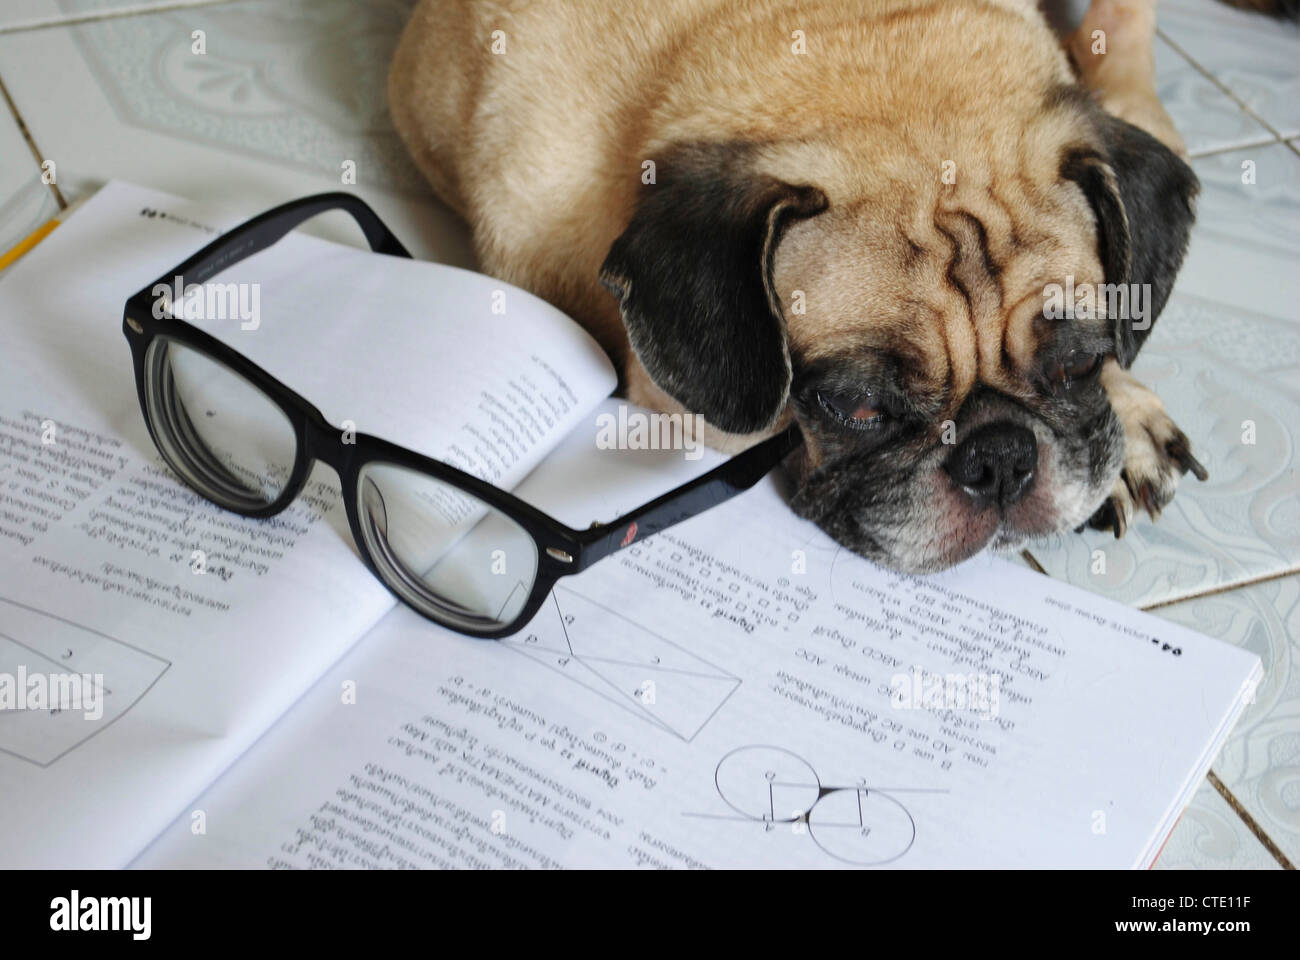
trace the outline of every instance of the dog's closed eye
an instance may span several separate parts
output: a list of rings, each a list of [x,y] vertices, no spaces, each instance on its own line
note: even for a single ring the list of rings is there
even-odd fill
[[[883,402],[872,389],[855,391],[817,391],[817,402],[831,417],[844,426],[856,429],[871,429],[883,423],[887,412]]]
[[[1068,385],[1088,378],[1098,370],[1103,356],[1097,353],[1079,350],[1074,350],[1056,362],[1050,372],[1051,378],[1056,384]]]

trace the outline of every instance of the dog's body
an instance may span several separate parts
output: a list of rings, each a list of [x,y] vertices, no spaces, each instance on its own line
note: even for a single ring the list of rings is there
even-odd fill
[[[1196,179],[1176,155],[1182,145],[1150,88],[1150,21],[1144,60],[1127,66],[1093,56],[1087,22],[1070,52],[1108,114],[1080,90],[1071,62],[1030,0],[674,0],[624,6],[603,0],[423,1],[403,36],[389,78],[396,127],[442,199],[469,220],[481,269],[539,294],[583,323],[621,366],[629,399],[656,409],[704,414],[714,446],[736,450],[796,418],[805,436],[794,506],[846,545],[889,566],[914,571],[941,569],[990,544],[1005,546],[1093,521],[1121,532],[1136,503],[1156,514],[1187,469],[1201,470],[1158,400],[1125,371],[1163,305],[1185,249]],[[1146,284],[1145,317],[1044,318],[1045,290],[1064,285]],[[1096,0],[1091,16],[1141,15],[1146,5]]]

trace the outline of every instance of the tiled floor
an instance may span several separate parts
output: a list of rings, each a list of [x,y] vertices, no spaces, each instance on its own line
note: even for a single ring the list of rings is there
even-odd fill
[[[1263,659],[1267,678],[1213,768],[1230,804],[1210,783],[1203,787],[1158,862],[1158,867],[1246,867],[1300,863],[1300,667],[1294,664],[1300,645],[1300,234],[1300,29],[1207,0],[1161,0],[1157,67],[1158,91],[1186,140],[1202,185],[1197,226],[1172,299],[1134,366],[1188,433],[1211,478],[1203,484],[1188,478],[1158,524],[1142,518],[1121,541],[1092,531],[1031,548],[1032,558],[1048,573],[1253,650]]]
[[[355,166],[355,190],[371,203],[417,256],[460,265],[471,262],[464,226],[431,199],[392,130],[383,103],[386,66],[413,0],[259,0],[202,4],[97,0],[24,0],[18,5],[68,11],[79,20],[74,25],[5,30],[8,0],[0,11],[0,76],[41,157],[54,162],[60,189],[69,202],[116,177],[178,194],[225,198],[252,214],[297,195],[340,188],[345,162]],[[35,170],[30,149],[3,156],[4,169]],[[206,51],[201,57],[192,53],[194,31],[201,31]],[[113,8],[115,15],[83,20],[90,8]],[[128,16],[121,9],[158,8]]]
[[[1139,520],[1122,542],[1091,532],[1035,548],[1029,560],[1055,575],[1256,651],[1266,663],[1267,679],[1160,858],[1159,867],[1273,868],[1300,860],[1300,626],[1300,315],[1300,30],[1206,0],[1162,0],[1156,62],[1160,92],[1187,142],[1203,185],[1198,226],[1174,297],[1136,365],[1189,435],[1212,476],[1204,485],[1188,481],[1159,524]],[[432,200],[399,146],[384,111],[383,82],[388,59],[411,0],[6,0],[0,4],[0,76],[13,108],[0,97],[0,250],[5,250],[58,209],[54,190],[42,182],[38,158],[54,162],[58,190],[69,202],[115,177],[174,192],[229,199],[251,213],[291,197],[339,186],[342,164],[356,163],[356,190],[375,206],[418,256],[464,265],[471,262],[464,226]],[[201,58],[189,53],[198,29],[208,50]]]

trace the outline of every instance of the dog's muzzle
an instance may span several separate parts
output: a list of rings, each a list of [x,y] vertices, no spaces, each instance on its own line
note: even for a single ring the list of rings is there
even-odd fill
[[[1038,446],[1034,435],[1028,428],[1006,421],[997,421],[981,427],[960,443],[945,464],[945,469],[957,487],[968,494],[976,508],[994,507],[1003,510],[1021,500],[1032,486],[1038,457]]]

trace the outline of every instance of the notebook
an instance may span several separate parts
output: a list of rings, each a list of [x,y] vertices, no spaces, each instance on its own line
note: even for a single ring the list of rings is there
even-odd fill
[[[8,867],[724,867],[1149,867],[1259,681],[1255,655],[1040,575],[1013,560],[982,555],[938,576],[899,576],[849,553],[790,511],[779,472],[730,502],[627,548],[560,584],[523,632],[500,641],[474,640],[438,627],[397,603],[355,554],[334,474],[318,466],[302,498],[274,521],[247,520],[213,507],[184,487],[159,459],[142,419],[120,316],[125,298],[247,215],[113,181],[0,279],[0,865]],[[215,279],[258,285],[257,313],[200,322],[318,406],[329,420],[461,464],[576,527],[610,519],[722,461],[706,449],[610,449],[600,436],[642,413],[611,397],[617,375],[597,345],[569,318],[526,292],[470,271],[389,257],[296,233]],[[41,700],[68,677],[89,678],[79,710]]]

